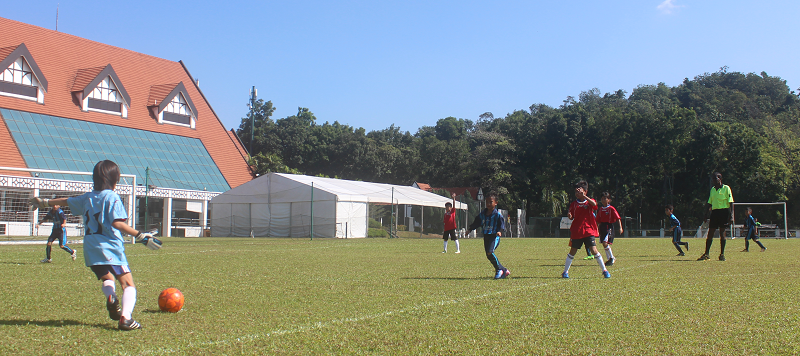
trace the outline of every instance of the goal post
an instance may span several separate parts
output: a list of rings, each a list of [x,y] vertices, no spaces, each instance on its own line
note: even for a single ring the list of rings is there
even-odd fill
[[[745,207],[754,206],[779,205],[783,207],[783,229],[784,239],[788,239],[789,235],[789,231],[786,202],[735,202],[731,204],[731,208],[734,209],[734,225],[735,223],[735,210],[737,206],[745,208]],[[777,233],[775,238],[778,238]]]

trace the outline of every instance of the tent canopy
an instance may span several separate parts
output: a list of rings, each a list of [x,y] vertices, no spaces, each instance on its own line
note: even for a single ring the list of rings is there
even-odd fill
[[[317,177],[280,173],[268,173],[212,199],[212,203],[263,203],[267,201],[271,203],[312,202],[312,191],[311,187],[313,182],[313,202],[329,201],[348,202],[358,202],[382,204],[397,204],[426,206],[443,208],[447,202],[452,202],[452,199],[412,187],[387,184]],[[466,209],[468,205],[455,201],[455,209]]]

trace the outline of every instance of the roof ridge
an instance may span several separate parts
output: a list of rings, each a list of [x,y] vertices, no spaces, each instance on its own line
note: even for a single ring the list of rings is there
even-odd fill
[[[164,58],[151,55],[116,46],[111,45],[104,43],[92,40],[82,37],[64,32],[53,30],[39,26],[26,23],[10,19],[0,16],[0,21],[4,20],[25,26],[33,27],[59,35],[68,36],[81,41],[88,42],[93,44],[116,49],[131,53],[137,55],[141,56],[148,57],[172,63],[177,63],[179,62]]]

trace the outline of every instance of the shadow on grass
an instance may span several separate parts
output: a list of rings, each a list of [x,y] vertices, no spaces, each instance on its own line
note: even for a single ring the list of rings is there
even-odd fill
[[[8,261],[10,262],[0,262],[0,264],[15,265],[26,265],[31,264],[33,263],[27,262],[12,262]]]
[[[112,330],[117,330],[117,326],[114,324],[94,324],[86,323],[74,320],[47,320],[43,321],[39,320],[0,320],[0,325],[17,326],[23,326],[30,325],[50,327],[76,326],[80,326],[80,325],[92,327],[101,328]]]

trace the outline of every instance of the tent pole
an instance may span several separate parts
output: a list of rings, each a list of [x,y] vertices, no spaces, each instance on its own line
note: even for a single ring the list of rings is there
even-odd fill
[[[311,234],[310,238],[313,242],[314,224],[314,184],[315,183],[311,182],[311,204],[310,208],[311,216],[311,227],[310,232],[311,230],[310,236]]]
[[[392,187],[391,195],[390,210],[390,238],[393,238],[393,234],[392,234],[394,222],[394,187]]]

